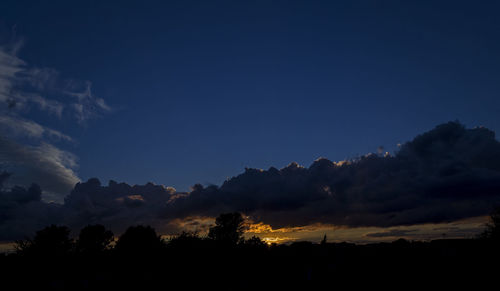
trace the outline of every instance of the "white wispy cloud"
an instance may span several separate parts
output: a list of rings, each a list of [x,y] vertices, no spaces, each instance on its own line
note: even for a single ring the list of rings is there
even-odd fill
[[[13,83],[17,74],[23,70],[24,62],[15,56],[11,55],[5,48],[0,47],[0,102],[7,102],[9,98],[11,98]]]
[[[110,106],[106,104],[105,100],[94,95],[92,91],[92,86],[91,82],[86,82],[85,86],[82,91],[78,92],[74,92],[66,91],[66,94],[75,98],[77,102],[71,104],[73,109],[75,113],[75,117],[80,124],[84,124],[88,120],[96,117],[100,114],[104,112],[108,112],[112,110]]]
[[[59,131],[43,126],[33,121],[17,117],[5,115],[6,116],[0,116],[0,127],[3,132],[8,132],[13,136],[34,138],[41,139],[46,138],[58,140],[62,140],[70,142],[74,140],[69,136],[64,134]]]
[[[52,83],[56,75],[55,70],[34,68],[30,68],[27,64],[16,55],[20,45],[18,41],[8,46],[0,46],[0,102],[3,103],[2,109],[12,111],[26,110],[35,105],[39,110],[49,112],[61,117],[65,105],[59,101],[40,96],[40,93],[47,85]],[[29,91],[20,88],[29,86],[34,89]]]
[[[0,46],[0,101],[2,110],[18,111],[22,110],[27,111],[34,107],[41,111],[53,114],[60,118],[64,116],[75,119],[80,124],[84,124],[89,120],[97,117],[101,114],[113,110],[105,101],[105,100],[96,96],[92,91],[92,83],[88,81],[80,82],[82,81],[66,80],[60,77],[60,73],[54,69],[48,68],[41,68],[30,66],[24,61],[17,56],[17,54],[23,42],[18,41],[6,46]],[[47,97],[52,95],[59,95],[59,100]],[[69,96],[74,98],[66,98]]]

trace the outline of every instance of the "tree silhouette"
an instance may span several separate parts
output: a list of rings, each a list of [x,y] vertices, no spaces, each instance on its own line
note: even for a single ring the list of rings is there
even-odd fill
[[[325,245],[327,242],[327,236],[326,233],[320,243],[321,245]]]
[[[103,251],[109,249],[111,243],[114,237],[112,231],[106,230],[104,226],[99,224],[97,225],[89,225],[83,228],[80,232],[78,240],[76,244],[77,251],[84,253],[91,253],[95,254]]]
[[[492,213],[490,223],[485,236],[489,240],[465,239],[454,239],[417,242],[400,239],[393,242],[358,245],[350,243],[327,243],[326,234],[322,243],[302,241],[268,247],[261,239],[256,236],[243,240],[244,221],[240,213],[229,213],[220,215],[210,230],[210,238],[199,237],[196,232],[184,232],[173,238],[165,245],[154,229],[148,226],[134,226],[127,229],[115,246],[116,251],[102,252],[110,246],[113,235],[101,225],[90,225],[82,229],[74,246],[69,237],[69,229],[63,226],[50,226],[38,231],[33,239],[19,242],[17,246],[20,254],[0,255],[0,267],[2,271],[2,286],[13,286],[17,289],[85,290],[94,289],[133,289],[143,290],[156,288],[164,285],[166,281],[188,287],[199,284],[215,284],[216,289],[230,289],[236,286],[251,286],[248,277],[258,286],[270,282],[282,285],[286,282],[307,286],[319,286],[323,283],[330,284],[331,278],[352,283],[354,278],[384,276],[388,274],[400,277],[409,276],[445,276],[450,279],[457,274],[472,274],[484,279],[484,274],[493,274],[497,270],[490,265],[500,260],[498,245],[498,237],[500,222],[500,209]]]
[[[124,253],[135,254],[152,254],[159,251],[163,248],[164,244],[162,239],[157,235],[155,230],[152,227],[139,225],[140,226],[131,226],[122,234],[117,242],[115,247],[116,251]]]
[[[243,224],[244,220],[241,214],[237,212],[230,213],[220,214],[216,219],[216,225],[210,228],[208,235],[209,238],[221,243],[234,245],[241,241],[243,233],[245,229]]]
[[[15,247],[18,253],[34,255],[53,256],[62,256],[68,254],[72,250],[73,242],[69,237],[70,229],[65,226],[61,226],[51,225],[37,232],[33,240],[17,241]]]
[[[170,239],[168,243],[168,246],[172,248],[191,248],[199,246],[203,243],[203,239],[199,237],[197,232],[191,232],[183,231],[182,233]]]
[[[258,237],[256,236],[252,236],[252,237],[244,241],[244,246],[253,249],[267,249],[267,244]]]
[[[481,238],[486,239],[496,240],[496,241],[500,240],[500,207],[497,207],[490,215],[490,219],[489,223],[486,224],[486,229],[480,235]]]

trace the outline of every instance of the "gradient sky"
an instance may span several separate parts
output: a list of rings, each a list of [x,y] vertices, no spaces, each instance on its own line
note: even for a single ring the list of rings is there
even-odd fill
[[[5,44],[22,38],[23,44],[16,55],[30,66],[55,70],[61,79],[91,82],[92,94],[104,100],[111,110],[83,123],[33,111],[25,112],[23,117],[70,136],[75,142],[57,144],[59,148],[72,153],[78,158],[75,173],[82,181],[92,177],[142,184],[151,181],[186,191],[195,183],[220,184],[227,178],[242,172],[245,167],[267,168],[271,166],[281,168],[293,161],[309,166],[317,157],[340,160],[376,151],[379,145],[392,152],[398,143],[404,142],[440,123],[457,119],[469,127],[483,125],[497,132],[500,128],[499,68],[500,64],[500,4],[496,1],[415,1],[291,1],[1,1],[0,6],[0,40]]]

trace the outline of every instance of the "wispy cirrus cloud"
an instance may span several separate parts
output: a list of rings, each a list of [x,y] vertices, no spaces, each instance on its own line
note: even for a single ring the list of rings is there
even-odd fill
[[[62,140],[72,142],[73,140],[71,137],[61,132],[41,125],[31,120],[29,120],[19,117],[5,115],[0,117],[0,127],[2,130],[2,132],[9,132],[11,136],[27,137],[32,138],[41,139]]]
[[[74,97],[76,101],[70,105],[74,112],[74,116],[78,122],[78,123],[83,124],[89,120],[98,116],[103,113],[112,111],[112,108],[107,104],[106,104],[105,100],[94,95],[91,89],[92,85],[91,82],[86,82],[85,86],[82,91],[78,92],[74,92],[66,91],[65,93],[70,96]]]
[[[56,70],[51,68],[40,68],[28,65],[26,62],[17,56],[23,42],[19,40],[0,47],[0,101],[2,110],[18,111],[22,110],[27,111],[34,108],[55,115],[60,118],[64,116],[71,118],[82,124],[95,117],[112,110],[111,106],[108,105],[103,98],[96,96],[92,89],[92,83],[89,81],[81,81],[62,78],[60,73]]]
[[[10,100],[14,101],[12,96],[13,84],[15,80],[17,74],[23,71],[24,62],[11,53],[10,54],[10,50],[4,47],[0,47],[0,102],[4,103],[11,109],[13,103],[8,103],[9,99]]]

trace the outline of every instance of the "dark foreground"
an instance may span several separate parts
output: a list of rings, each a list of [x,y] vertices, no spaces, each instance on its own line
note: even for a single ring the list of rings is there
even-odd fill
[[[428,288],[438,285],[445,287],[472,284],[475,290],[482,290],[482,284],[496,284],[489,289],[496,289],[500,270],[500,250],[498,242],[478,239],[462,240],[438,240],[430,242],[411,242],[400,240],[390,243],[359,245],[343,243],[328,243],[316,244],[304,242],[287,245],[266,246],[258,241],[229,245],[196,238],[185,237],[160,247],[152,246],[141,249],[113,249],[96,252],[40,253],[21,253],[0,256],[0,271],[3,290],[95,290],[99,289],[118,290],[122,289],[153,290],[212,289],[219,290],[264,289],[277,288],[281,290],[291,287],[306,289],[322,286],[326,289],[337,289],[341,286],[357,287],[362,286],[400,286],[402,290],[417,286]]]

